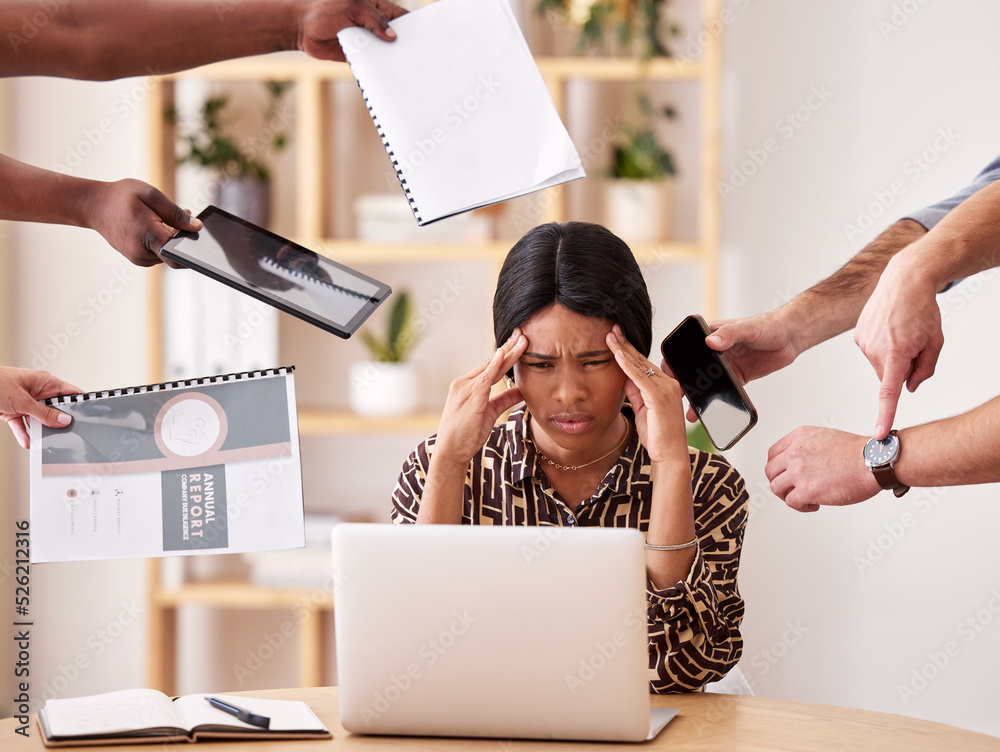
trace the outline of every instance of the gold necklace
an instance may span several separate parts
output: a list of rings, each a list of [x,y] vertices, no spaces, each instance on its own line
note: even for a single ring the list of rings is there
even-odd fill
[[[631,425],[626,417],[626,431],[622,440],[611,450],[607,453],[593,460],[583,464],[574,466],[564,466],[557,463],[549,458],[535,445],[537,453],[542,460],[558,469],[563,470],[572,471],[584,468],[596,463],[606,458],[615,452],[620,450],[628,439],[631,433]]]

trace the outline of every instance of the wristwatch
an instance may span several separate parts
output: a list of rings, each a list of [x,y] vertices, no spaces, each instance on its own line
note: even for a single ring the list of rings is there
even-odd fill
[[[900,441],[896,430],[892,430],[885,439],[872,438],[866,444],[863,452],[864,460],[882,489],[892,490],[896,497],[901,497],[911,488],[900,482],[894,473],[894,465],[900,455]]]

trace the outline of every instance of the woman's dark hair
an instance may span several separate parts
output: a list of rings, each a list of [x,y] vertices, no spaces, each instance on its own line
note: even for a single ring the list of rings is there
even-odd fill
[[[629,247],[612,232],[600,225],[576,221],[564,223],[550,223],[536,227],[520,239],[509,252],[500,271],[493,306],[494,335],[498,347],[508,339],[514,328],[522,325],[535,314],[556,303],[578,314],[606,319],[618,324],[629,341],[639,352],[648,355],[652,344],[652,306],[642,273]]]

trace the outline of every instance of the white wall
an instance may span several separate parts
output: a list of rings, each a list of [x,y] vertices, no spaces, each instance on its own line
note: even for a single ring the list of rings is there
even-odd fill
[[[770,137],[780,146],[724,204],[724,316],[744,316],[773,308],[834,270],[874,235],[906,212],[951,194],[1000,151],[996,135],[1000,106],[994,96],[1000,51],[991,32],[1000,21],[1000,5],[984,1],[959,3],[891,1],[833,3],[732,0],[733,19],[724,38],[724,161],[727,179]],[[799,425],[827,425],[866,435],[875,427],[877,378],[848,334],[805,354],[791,367],[749,387],[761,416],[759,425],[728,456],[745,475],[755,510],[748,529],[740,581],[747,605],[743,667],[759,694],[902,713],[998,734],[996,677],[1000,664],[1000,614],[980,610],[1000,606],[1000,579],[994,530],[1000,522],[997,485],[911,492],[899,501],[887,492],[860,506],[801,516],[770,495],[763,471],[769,446]],[[998,393],[993,329],[1000,316],[998,279],[974,280],[942,300],[946,342],[936,376],[912,395],[904,392],[896,425],[905,426],[964,411]],[[906,189],[861,236],[845,231],[897,179]],[[933,147],[940,128],[954,135],[954,140],[913,183],[907,161]],[[830,94],[797,130],[786,125],[815,88]],[[955,646],[943,669],[935,666],[950,641]],[[958,625],[978,615],[984,623],[975,631]]]
[[[96,232],[75,228],[10,222],[10,303],[15,311],[11,358],[4,364],[46,369],[86,390],[145,383],[148,363],[147,276],[113,252]],[[35,703],[52,696],[71,696],[145,684],[145,562],[139,561],[35,565],[31,571],[31,629],[30,684]],[[8,104],[14,120],[9,136],[9,155],[49,169],[58,163],[71,167],[75,175],[106,180],[144,176],[146,120],[142,102],[146,90],[141,79],[93,84],[39,78],[11,80]],[[17,453],[16,478],[4,480],[15,499],[15,517],[27,519],[27,452]],[[10,555],[14,531],[0,536],[1,558]],[[13,667],[3,670],[3,681],[13,683]],[[3,692],[4,709],[13,694]]]
[[[12,327],[11,322],[12,308],[10,304],[11,290],[11,249],[9,241],[10,228],[8,223],[0,221],[0,363],[8,363],[11,356]],[[4,561],[0,573],[0,598],[4,603],[14,596],[12,571],[10,567],[13,563],[11,552],[14,533],[13,494],[10,482],[5,482],[0,485],[0,525],[11,532],[0,539],[0,561]],[[6,152],[9,144],[9,132],[12,120],[9,107],[9,82],[0,80],[0,152]],[[9,479],[13,466],[16,443],[12,441],[0,442],[0,479]],[[13,651],[9,640],[7,645],[0,649],[0,666],[8,667]],[[6,703],[1,710],[8,714]]]
[[[729,0],[734,18],[725,31],[725,165],[737,167],[770,136],[781,146],[724,205],[724,315],[746,315],[771,308],[836,268],[891,219],[959,188],[995,153],[1000,107],[992,98],[1000,52],[990,33],[1000,19],[1000,6],[983,0],[954,4],[909,0],[829,3]],[[828,424],[865,434],[874,422],[876,379],[847,336],[803,356],[792,368],[750,386],[762,422],[729,456],[746,476],[755,509],[747,535],[741,584],[747,602],[745,671],[759,694],[905,713],[999,734],[992,677],[1000,666],[1000,623],[989,623],[968,642],[955,630],[959,622],[980,612],[1000,586],[992,531],[1000,520],[995,485],[928,493],[915,490],[899,501],[885,494],[859,507],[799,516],[769,494],[763,472],[768,446],[800,424]],[[119,630],[122,606],[145,599],[144,568],[136,562],[36,566],[33,576],[32,686],[39,700],[46,685],[69,696],[145,683],[145,619]],[[145,171],[145,111],[121,106],[142,96],[142,80],[100,84],[33,79],[11,82],[12,154],[45,167],[62,161],[108,117],[114,130],[76,170],[94,178],[142,177]],[[26,366],[79,312],[125,264],[94,233],[79,229],[12,225],[13,268],[9,280],[17,315],[12,363]],[[996,279],[947,298],[946,346],[936,378],[902,401],[900,426],[969,408],[997,392],[990,375],[999,358],[987,343],[999,313]],[[45,367],[86,389],[141,382],[146,378],[146,276],[136,269],[134,280]],[[903,172],[906,160],[932,146],[939,127],[958,134],[958,140],[859,238],[848,240],[843,227]],[[898,693],[951,640],[961,649],[926,687],[904,704]],[[831,97],[787,140],[776,122],[807,101],[813,87],[826,87]],[[897,32],[884,39],[877,23],[890,19],[895,5],[919,8]],[[879,560],[859,571],[858,560],[882,542]],[[122,634],[102,649],[101,631]],[[11,491],[25,499],[24,475]],[[906,530],[899,540],[886,538],[887,530]],[[88,666],[75,674],[71,666],[80,659]],[[0,560],[9,546],[0,536]],[[657,301],[664,310],[677,302]]]

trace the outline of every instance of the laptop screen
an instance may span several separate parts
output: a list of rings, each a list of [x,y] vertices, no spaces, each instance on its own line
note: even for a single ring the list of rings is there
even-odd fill
[[[646,739],[650,729],[645,559],[641,532],[631,529],[417,525],[338,524],[333,531],[337,665],[343,726],[354,733],[635,741]]]

